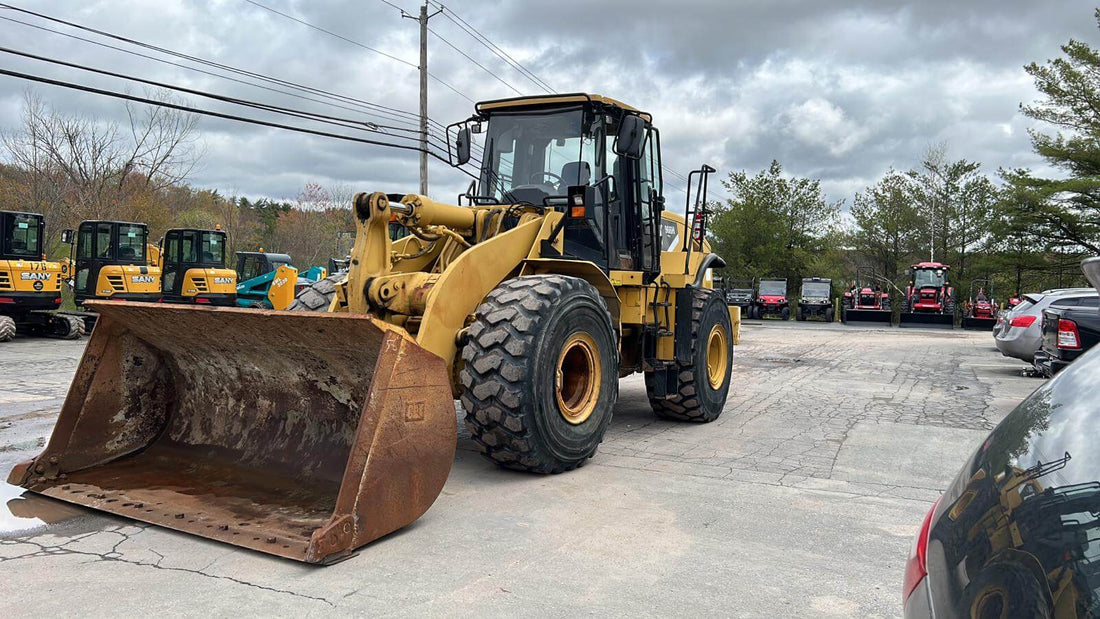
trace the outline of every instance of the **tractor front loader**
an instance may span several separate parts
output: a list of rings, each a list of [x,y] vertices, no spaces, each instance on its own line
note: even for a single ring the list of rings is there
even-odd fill
[[[307,562],[325,563],[344,558],[365,543],[410,524],[431,506],[450,472],[456,441],[455,397],[460,397],[471,434],[487,458],[507,468],[554,474],[579,467],[595,454],[611,419],[621,376],[642,371],[654,413],[666,419],[705,422],[720,416],[730,386],[734,334],[730,311],[707,275],[724,264],[705,243],[707,166],[690,174],[694,196],[683,217],[663,212],[659,133],[648,115],[603,96],[576,94],[481,103],[472,119],[451,127],[456,166],[468,162],[471,133],[488,125],[480,178],[464,196],[471,206],[446,205],[421,195],[358,194],[354,201],[357,234],[348,271],[316,282],[296,299],[289,311],[116,302],[93,303],[101,314],[45,452],[13,469],[8,481],[49,496],[237,545]],[[389,233],[391,219],[411,234],[394,241]]]

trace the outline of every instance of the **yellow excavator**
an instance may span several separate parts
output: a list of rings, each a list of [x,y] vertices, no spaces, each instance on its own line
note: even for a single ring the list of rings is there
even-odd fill
[[[460,397],[467,427],[485,457],[501,466],[536,473],[560,473],[577,468],[594,456],[612,418],[620,377],[643,372],[650,404],[659,418],[704,423],[720,417],[730,387],[736,314],[709,285],[709,270],[725,265],[706,243],[708,165],[691,172],[684,218],[664,214],[660,135],[648,114],[602,95],[572,94],[481,102],[471,118],[448,127],[449,157],[456,166],[469,162],[471,133],[486,133],[480,173],[457,207],[415,194],[360,193],[353,199],[357,233],[348,271],[321,280],[299,294],[289,311],[89,301],[101,314],[48,445],[40,455],[15,467],[8,481],[52,497],[252,549],[317,564],[346,558],[363,544],[410,524],[430,507],[449,476],[456,444],[456,399]],[[410,233],[394,242],[388,230],[392,219]]]
[[[226,267],[226,248],[227,234],[218,226],[213,230],[185,228],[168,230],[160,243],[160,268],[162,275],[162,292],[160,300],[165,303],[176,303],[224,306],[236,305],[237,281],[236,271]]]
[[[44,252],[45,220],[40,214],[10,211],[0,211],[0,343],[15,338],[17,330],[28,334],[77,339],[85,333],[83,320],[77,316],[56,312],[62,302],[61,290],[62,264],[47,260]]]
[[[63,230],[62,241],[70,246],[70,256],[62,261],[63,273],[70,278],[75,303],[80,306],[90,299],[103,299],[155,301],[161,297],[161,270],[159,264],[160,251],[156,246],[148,243],[148,226],[143,223],[99,220],[82,221],[77,230]]]

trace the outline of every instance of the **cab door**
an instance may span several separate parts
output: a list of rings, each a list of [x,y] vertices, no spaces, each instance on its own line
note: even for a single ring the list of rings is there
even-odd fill
[[[169,231],[164,238],[164,245],[162,255],[163,266],[162,271],[162,288],[164,296],[181,296],[184,273],[181,270],[180,254],[181,238],[181,231]]]
[[[94,298],[98,296],[97,285],[100,271],[104,265],[114,263],[114,232],[112,224],[105,222],[83,222],[78,229],[74,281],[74,287],[75,295],[79,298]]]

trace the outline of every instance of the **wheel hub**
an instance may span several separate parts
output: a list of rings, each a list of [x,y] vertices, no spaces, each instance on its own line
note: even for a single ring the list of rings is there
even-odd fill
[[[571,335],[563,347],[556,367],[555,386],[556,398],[559,410],[565,420],[570,424],[577,425],[588,419],[596,407],[602,375],[598,347],[593,338],[586,333],[579,332]]]
[[[729,358],[726,332],[720,324],[715,324],[708,335],[706,342],[706,361],[708,382],[712,389],[719,390],[724,382],[729,362]]]

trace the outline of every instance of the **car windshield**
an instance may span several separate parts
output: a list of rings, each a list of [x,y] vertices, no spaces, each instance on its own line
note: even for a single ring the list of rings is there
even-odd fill
[[[133,261],[138,263],[142,263],[146,261],[147,230],[144,226],[123,224],[119,226],[117,258],[121,261]]]
[[[821,297],[830,297],[830,284],[821,282],[804,282],[803,284],[802,297],[812,297],[816,298]]]
[[[922,269],[914,271],[914,284],[917,288],[930,287],[941,287],[945,282],[945,272],[941,269]]]
[[[759,293],[761,295],[781,296],[786,294],[786,281],[770,281],[766,280],[760,282]]]
[[[39,221],[37,217],[27,214],[14,213],[11,217],[7,218],[8,224],[3,232],[7,253],[13,256],[36,257],[41,256],[41,240],[39,236]]]
[[[597,148],[603,121],[585,122],[585,116],[581,108],[538,113],[501,113],[490,118],[480,180],[481,188],[480,195],[503,202],[526,201],[541,203],[542,197],[566,197],[568,186],[588,184],[597,180]]]

